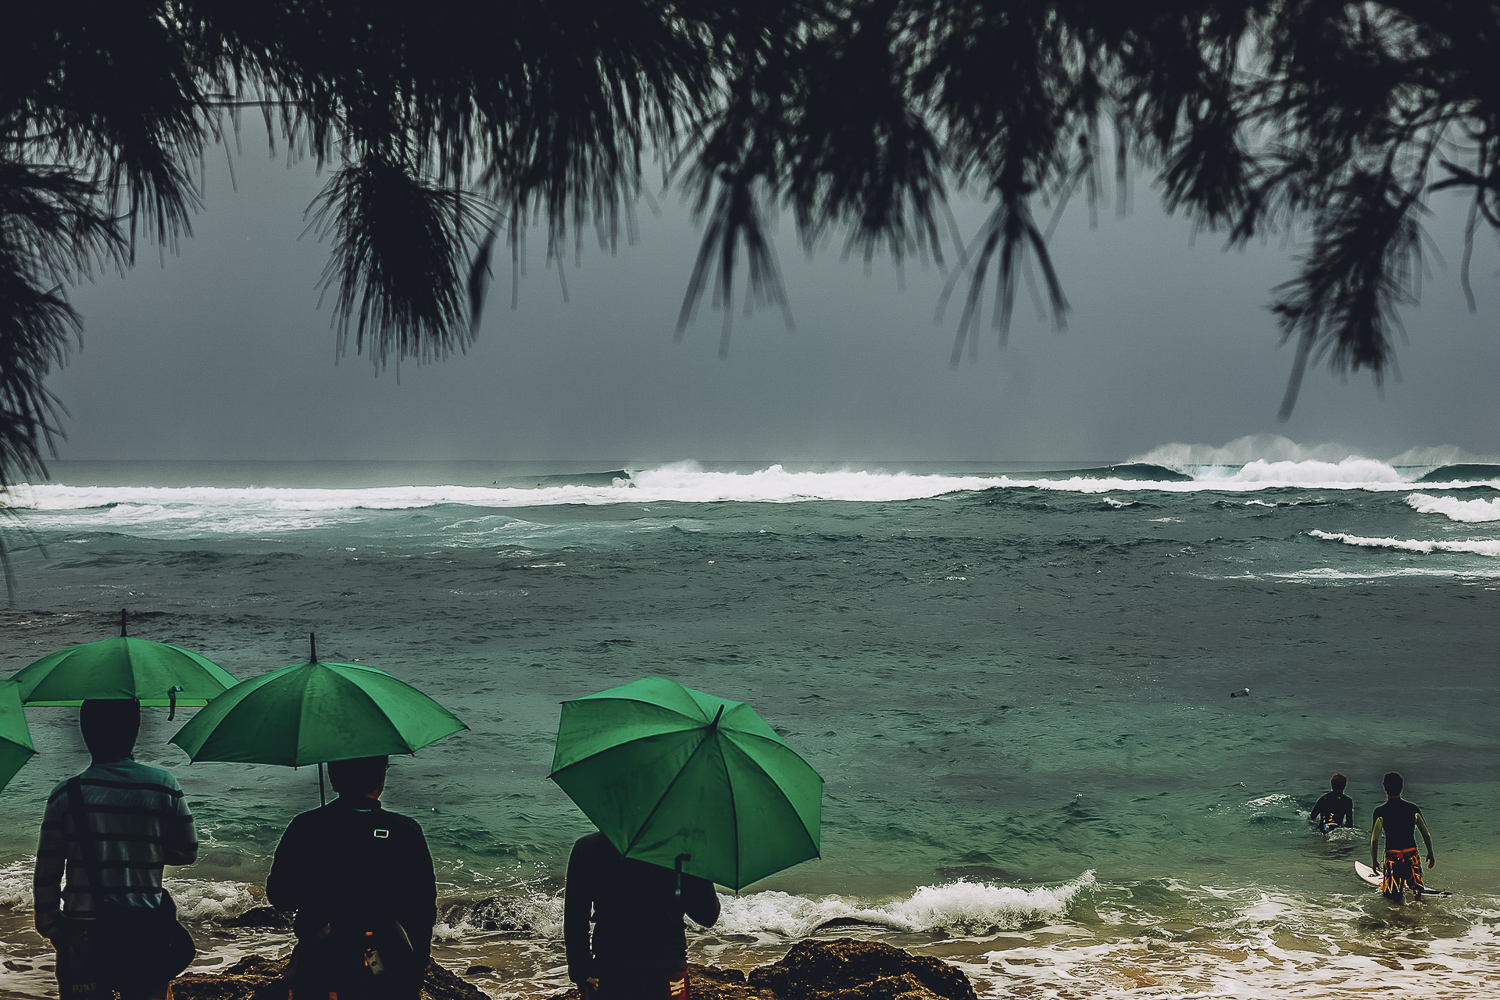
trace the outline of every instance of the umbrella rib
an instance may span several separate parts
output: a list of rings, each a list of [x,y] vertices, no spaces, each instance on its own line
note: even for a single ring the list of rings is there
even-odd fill
[[[821,858],[821,852],[820,845],[814,841],[812,834],[801,820],[801,814],[784,789],[780,782],[772,780],[771,784],[786,805],[799,820],[798,827],[806,838],[809,844],[813,848],[814,856]],[[786,745],[778,742],[777,744],[791,753],[818,778],[821,787],[823,780],[816,770]],[[734,748],[754,762],[754,758],[749,758],[744,749],[737,746]],[[755,735],[753,734],[740,734],[735,735]],[[731,740],[731,746],[735,742]]]
[[[638,827],[622,854],[627,857],[631,851],[673,789],[682,776],[713,735],[713,731],[707,731],[697,747],[674,776],[672,780],[664,790],[646,817]]]
[[[742,853],[740,847],[741,838],[738,817],[737,801],[734,792],[734,787],[727,763],[727,755],[721,751],[720,756],[725,782],[729,790],[729,802],[731,813],[731,826],[734,842],[733,850],[736,892],[743,885],[741,874]]]

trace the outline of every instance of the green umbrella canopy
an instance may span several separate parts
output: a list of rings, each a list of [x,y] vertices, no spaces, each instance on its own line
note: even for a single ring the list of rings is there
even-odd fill
[[[314,661],[287,666],[236,684],[205,707],[170,739],[197,761],[228,761],[299,766],[360,757],[409,753],[467,727],[442,706],[418,690],[377,668],[360,665]]]
[[[625,856],[672,868],[683,854],[682,870],[735,889],[820,854],[822,779],[748,705],[707,695],[664,678],[650,677],[563,704],[551,777]]]
[[[232,676],[208,659],[173,645],[125,636],[125,611],[121,611],[121,635],[60,650],[31,663],[12,677],[20,686],[22,702],[32,706],[78,706],[88,699],[138,699],[143,706],[201,706],[237,682]]]
[[[0,680],[0,790],[36,754],[23,713],[19,685],[12,680]]]

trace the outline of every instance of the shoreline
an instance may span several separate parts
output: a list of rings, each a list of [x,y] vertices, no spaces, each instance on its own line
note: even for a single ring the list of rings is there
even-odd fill
[[[887,1000],[977,1000],[978,995],[967,975],[955,965],[882,943],[845,938],[802,941],[792,944],[777,961],[748,969],[688,963],[691,996],[704,1000],[854,1000],[866,997]],[[285,958],[253,952],[217,972],[191,971],[171,982],[167,1000],[285,1000]],[[472,982],[473,977],[493,970],[486,966],[473,966],[462,975],[433,959],[425,977],[420,1000],[488,1000],[495,995]],[[575,987],[563,990],[536,990],[528,995],[556,1000],[579,1000],[579,990]],[[0,989],[0,1000],[54,1000],[56,993],[38,994]]]

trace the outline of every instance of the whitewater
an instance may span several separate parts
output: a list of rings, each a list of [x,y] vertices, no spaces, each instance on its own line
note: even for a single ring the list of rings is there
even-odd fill
[[[1341,997],[1399,988],[1446,998],[1500,992],[1500,776],[1492,624],[1500,610],[1500,465],[1444,448],[1380,458],[1271,438],[1217,447],[1170,445],[1118,462],[903,467],[703,464],[59,463],[52,481],[15,488],[4,534],[17,585],[1,619],[5,676],[53,649],[105,636],[128,606],[135,634],[195,649],[243,678],[299,660],[316,630],[320,654],[389,670],[451,707],[472,729],[394,762],[386,804],[421,821],[439,867],[438,958],[496,997],[545,995],[563,986],[560,895],[568,848],[589,823],[546,778],[560,701],[652,673],[751,704],[825,777],[823,856],[724,898],[720,925],[690,930],[694,960],[751,967],[807,936],[850,935],[879,939],[962,964],[984,996]],[[286,822],[318,799],[313,771],[188,762],[167,740],[184,719],[148,710],[138,756],[177,775],[197,816],[203,857],[168,881],[203,946],[202,968],[289,947],[286,932],[254,924],[271,852]],[[33,708],[28,714],[40,755],[7,787],[0,846],[0,989],[41,997],[51,988],[45,945],[30,930],[30,856],[46,790],[83,765],[74,712]],[[1453,897],[1393,908],[1354,879],[1382,772],[1401,769],[1435,836],[1440,864],[1429,877]],[[1323,838],[1304,818],[1336,769],[1349,775],[1359,829]]]

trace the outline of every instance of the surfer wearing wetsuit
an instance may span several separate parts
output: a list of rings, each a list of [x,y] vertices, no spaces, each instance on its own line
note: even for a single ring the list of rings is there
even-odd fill
[[[1400,773],[1392,771],[1384,775],[1383,784],[1388,796],[1387,802],[1374,810],[1370,847],[1372,868],[1382,873],[1381,892],[1389,896],[1399,897],[1406,886],[1410,886],[1420,899],[1423,890],[1420,861],[1415,842],[1415,832],[1420,831],[1426,847],[1428,868],[1435,866],[1435,856],[1430,835],[1418,806],[1401,798],[1404,780]],[[1377,862],[1377,850],[1383,830],[1385,837],[1385,865],[1383,870]]]
[[[579,986],[584,1000],[688,1000],[684,913],[700,925],[710,926],[719,918],[720,904],[712,884],[704,879],[623,856],[601,832],[580,838],[574,845],[568,865],[565,894],[564,933],[569,976]]]
[[[1323,795],[1317,802],[1309,816],[1309,821],[1317,824],[1322,831],[1338,827],[1353,827],[1353,806],[1351,798],[1343,793],[1347,783],[1347,777],[1341,773],[1335,773],[1331,779],[1331,791]]]

